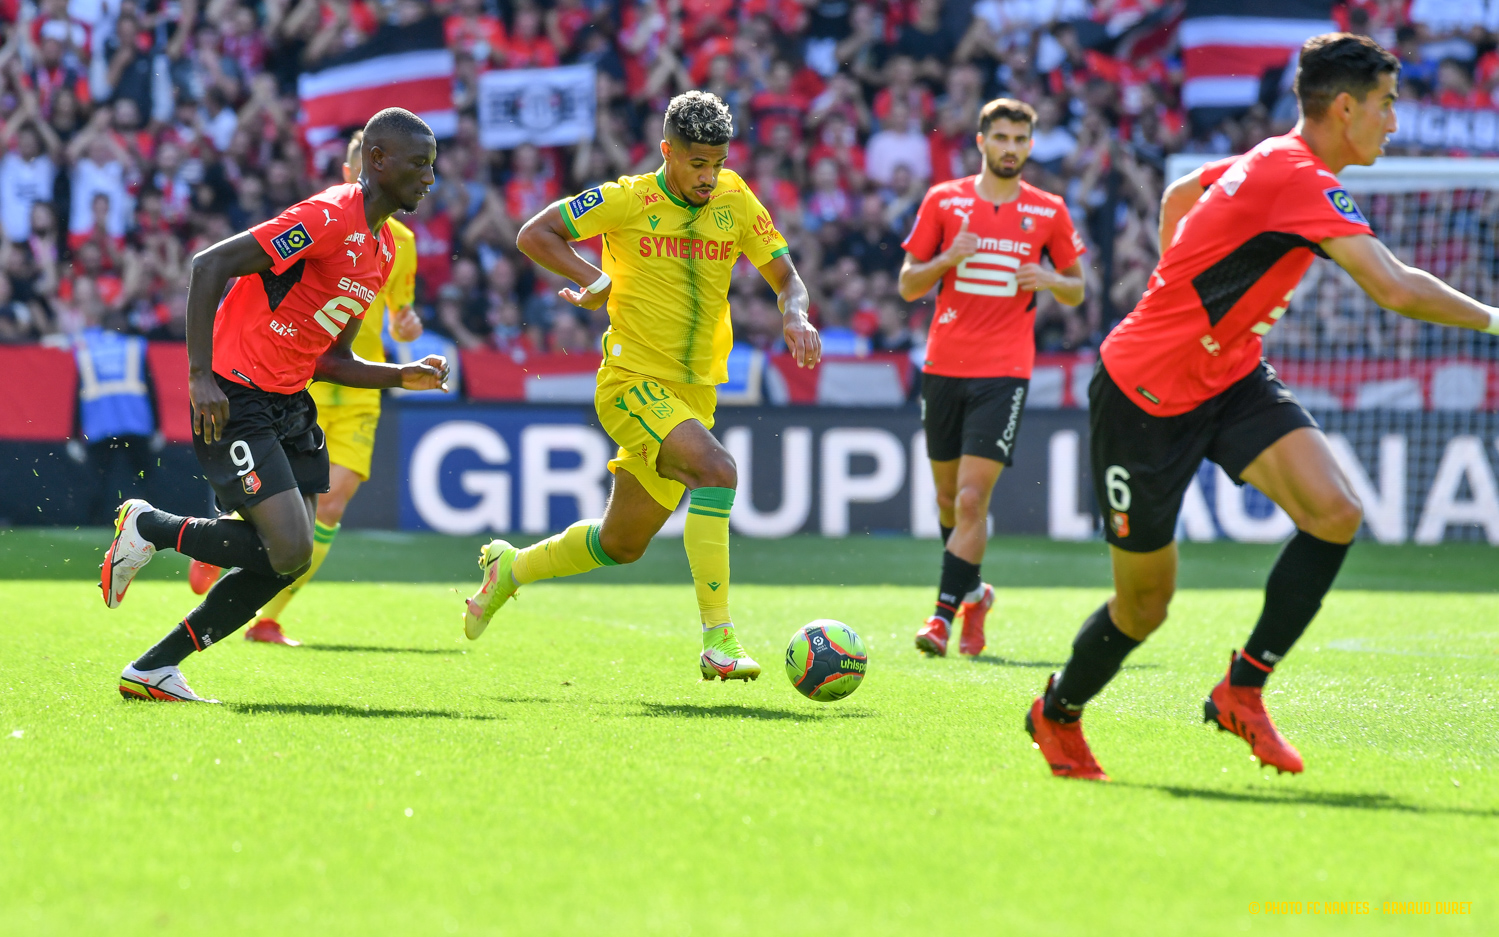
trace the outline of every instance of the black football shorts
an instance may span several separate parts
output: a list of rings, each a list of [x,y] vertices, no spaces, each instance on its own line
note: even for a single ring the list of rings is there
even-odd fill
[[[228,398],[230,410],[228,422],[218,442],[208,446],[200,435],[194,434],[194,451],[215,493],[220,508],[227,513],[254,504],[282,491],[300,489],[303,494],[317,494],[329,491],[329,462],[323,430],[317,424],[317,408],[310,394],[304,390],[293,394],[273,393],[246,386],[215,374],[215,379]]]
[[[1185,493],[1204,457],[1220,465],[1236,484],[1243,485],[1241,474],[1261,452],[1287,434],[1302,427],[1317,428],[1317,422],[1263,361],[1253,372],[1187,413],[1166,417],[1151,415],[1136,405],[1113,381],[1100,360],[1089,388],[1091,469],[1096,498],[1104,517],[1105,537],[1110,544],[1130,552],[1150,552],[1166,546],[1174,539],[1176,523]]]
[[[1029,385],[1029,379],[1008,377],[988,378],[960,378],[924,373],[922,377],[921,410],[929,459],[940,462],[954,460],[963,455],[981,456],[1008,465],[1013,465],[1014,451]]]

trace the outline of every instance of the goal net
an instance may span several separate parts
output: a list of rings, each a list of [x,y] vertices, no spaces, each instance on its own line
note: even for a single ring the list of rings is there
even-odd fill
[[[1335,263],[1319,258],[1299,285],[1286,313],[1264,337],[1265,356],[1328,432],[1334,449],[1365,505],[1365,535],[1383,542],[1480,540],[1499,545],[1499,493],[1494,470],[1499,449],[1499,336],[1417,322],[1381,308]],[[1383,242],[1405,263],[1427,270],[1459,290],[1488,304],[1499,302],[1499,159],[1388,157],[1371,167],[1350,167],[1338,175]],[[1183,513],[1180,533],[1195,540],[1221,536],[1252,540],[1277,540],[1291,533],[1290,520],[1255,492],[1224,492],[1225,476],[1205,467]],[[1179,154],[1167,163],[1168,182],[1192,171],[1209,157]]]

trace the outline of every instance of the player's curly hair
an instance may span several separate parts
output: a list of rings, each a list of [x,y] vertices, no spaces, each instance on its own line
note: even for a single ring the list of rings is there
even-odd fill
[[[733,136],[733,126],[732,115],[727,105],[713,93],[692,90],[672,98],[665,112],[663,132],[666,140],[717,146],[727,144]]]
[[[1378,84],[1380,75],[1387,73],[1399,74],[1401,64],[1399,59],[1366,36],[1344,33],[1329,33],[1309,38],[1301,49],[1294,87],[1303,115],[1313,119],[1322,118],[1338,94],[1345,92],[1362,101]]]

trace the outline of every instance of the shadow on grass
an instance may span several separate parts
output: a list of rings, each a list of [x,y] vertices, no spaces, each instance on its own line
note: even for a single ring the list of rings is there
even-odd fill
[[[870,714],[860,710],[848,711],[806,710],[795,711],[753,706],[741,706],[726,704],[711,705],[688,703],[665,704],[648,702],[642,704],[638,715],[651,718],[668,717],[699,718],[744,718],[749,719],[807,721],[828,718],[867,718]]]
[[[336,704],[286,703],[251,703],[247,704],[229,704],[230,710],[250,715],[269,714],[288,715],[335,716],[380,719],[398,718],[413,719],[447,719],[485,721],[493,721],[497,717],[490,715],[464,713],[444,710],[368,708]]]
[[[318,651],[357,653],[362,652],[377,653],[424,654],[431,655],[460,654],[461,650],[375,646],[347,644],[319,644],[303,643],[303,649]]]
[[[1015,660],[993,655],[982,655],[970,659],[974,662],[1005,667],[1060,670],[1064,666],[1064,662]],[[1153,663],[1141,663],[1139,664],[1126,664],[1121,667],[1122,670],[1155,669],[1161,665]]]
[[[1398,812],[1421,814],[1445,814],[1499,819],[1499,810],[1434,806],[1412,803],[1382,793],[1359,793],[1328,791],[1294,791],[1283,793],[1266,793],[1195,788],[1176,785],[1141,784],[1115,781],[1114,786],[1158,791],[1178,798],[1282,806],[1305,806]]]

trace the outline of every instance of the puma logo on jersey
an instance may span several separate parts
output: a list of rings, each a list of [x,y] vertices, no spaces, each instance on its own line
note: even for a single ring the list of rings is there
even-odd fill
[[[322,210],[325,216],[325,226],[333,223],[335,219],[332,218],[328,208],[323,208]]]
[[[350,250],[346,250],[346,254],[350,257],[352,265],[357,266],[361,254]]]

